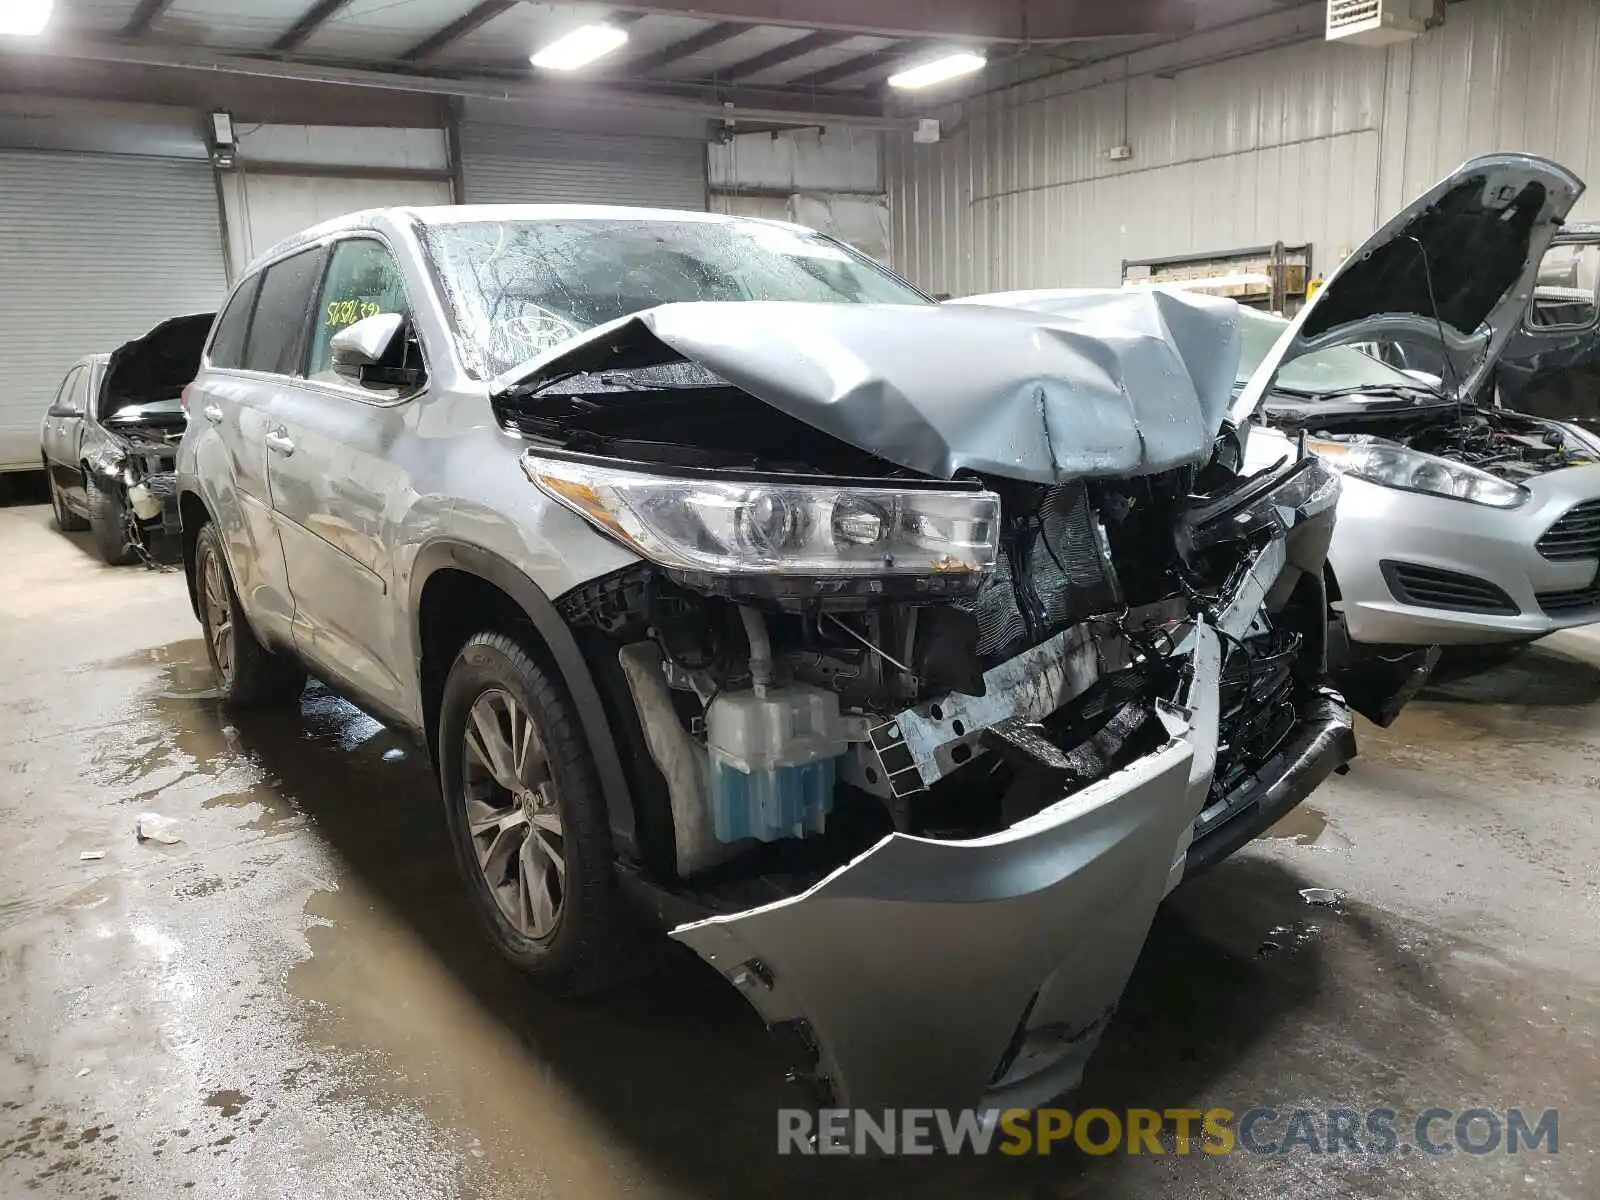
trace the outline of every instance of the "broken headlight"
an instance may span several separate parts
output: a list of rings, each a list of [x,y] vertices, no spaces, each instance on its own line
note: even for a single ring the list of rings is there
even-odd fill
[[[1382,486],[1440,496],[1505,509],[1518,507],[1527,500],[1527,490],[1476,468],[1418,451],[1394,442],[1370,437],[1358,437],[1346,440],[1309,439],[1306,445],[1335,469]]]
[[[1000,512],[999,497],[976,486],[953,484],[879,486],[875,481],[794,482],[783,476],[694,471],[674,474],[655,469],[633,469],[586,455],[529,452],[521,459],[524,471],[543,491],[647,559],[664,567],[716,576],[791,575],[838,578],[935,577],[977,584],[996,561]]]

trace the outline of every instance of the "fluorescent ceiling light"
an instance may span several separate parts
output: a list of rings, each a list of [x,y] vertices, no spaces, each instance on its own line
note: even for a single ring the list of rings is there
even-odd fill
[[[33,36],[41,34],[48,23],[54,0],[0,0],[0,35]]]
[[[962,52],[951,54],[907,69],[889,77],[888,82],[890,86],[906,89],[915,89],[935,85],[982,69],[986,64],[986,57],[979,53]]]
[[[623,29],[603,24],[591,24],[576,29],[546,46],[531,56],[532,65],[553,70],[574,70],[585,66],[619,48],[627,42],[629,34]]]

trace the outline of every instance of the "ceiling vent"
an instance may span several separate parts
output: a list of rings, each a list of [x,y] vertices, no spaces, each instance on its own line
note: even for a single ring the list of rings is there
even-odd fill
[[[1435,15],[1436,7],[1435,0],[1326,0],[1326,40],[1366,46],[1383,46],[1415,38],[1425,32]]]

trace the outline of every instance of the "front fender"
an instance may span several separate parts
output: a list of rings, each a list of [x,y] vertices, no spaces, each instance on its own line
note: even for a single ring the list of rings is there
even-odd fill
[[[622,767],[618,747],[593,674],[570,628],[542,589],[508,561],[475,545],[442,538],[420,548],[412,566],[408,611],[412,661],[416,666],[416,679],[422,679],[422,631],[420,627],[421,598],[429,578],[441,570],[455,570],[483,579],[510,597],[527,617],[547,649],[577,710],[595,765],[607,806],[607,819],[617,849],[631,855],[638,852],[634,801]]]

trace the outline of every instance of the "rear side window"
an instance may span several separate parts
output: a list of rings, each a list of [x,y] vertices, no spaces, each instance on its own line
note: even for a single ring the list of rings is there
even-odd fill
[[[209,355],[210,365],[221,368],[237,368],[242,366],[250,318],[261,283],[261,275],[250,277],[239,287],[218,321],[212,339]]]
[[[242,365],[249,370],[288,375],[299,373],[300,349],[314,290],[319,279],[322,254],[321,250],[310,250],[268,267],[263,275]]]

